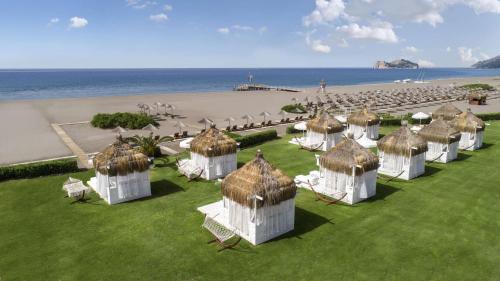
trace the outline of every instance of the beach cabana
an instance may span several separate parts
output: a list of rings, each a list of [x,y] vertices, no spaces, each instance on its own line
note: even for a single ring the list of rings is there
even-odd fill
[[[295,182],[301,187],[308,189],[312,189],[315,193],[323,195],[333,199],[340,200],[345,203],[352,204],[359,202],[375,195],[376,191],[377,170],[379,162],[378,157],[368,149],[364,148],[352,138],[352,133],[349,136],[327,152],[320,156],[318,163],[319,167],[319,171],[312,171],[306,176],[299,175],[295,178]]]
[[[224,177],[233,171],[237,168],[237,142],[213,126],[211,128],[195,137],[190,143],[190,159],[185,159],[178,161],[178,168],[180,172],[190,178],[200,176],[205,179],[210,180]]]
[[[93,163],[96,175],[88,183],[99,195],[102,198],[109,204],[114,204],[128,201],[144,197],[151,196],[149,169],[150,163],[147,156],[131,148],[129,144],[125,143],[121,137],[118,137],[116,142],[109,146],[103,151],[95,156]]]
[[[344,127],[340,122],[331,115],[324,111],[317,117],[311,120],[306,123],[306,134],[303,145],[307,148],[312,149],[317,149],[325,151],[329,149],[334,146],[341,141],[343,134]]]
[[[411,131],[408,127],[406,122],[403,122],[400,129],[390,134],[385,136],[377,142],[379,160],[380,162],[378,173],[407,180],[417,177],[425,173],[425,155],[428,149],[426,140]]]
[[[427,140],[428,150],[426,153],[426,161],[434,161],[442,163],[446,163],[452,161],[457,158],[459,142],[461,138],[461,133],[441,118],[433,121],[418,132],[418,135]]]
[[[355,139],[359,138],[363,135],[370,139],[378,139],[379,133],[380,120],[379,116],[375,113],[370,111],[367,107],[364,107],[358,111],[351,114],[347,119],[348,128],[348,132],[353,134]]]
[[[221,201],[198,208],[198,210],[254,245],[262,243],[281,235],[294,229],[295,205],[296,186],[292,179],[266,161],[259,150],[255,158],[236,171],[230,174],[222,181],[221,188],[223,197]]]
[[[454,119],[457,116],[463,112],[451,103],[448,103],[440,107],[432,113],[432,118],[433,120],[441,118],[446,121],[450,121]]]
[[[473,151],[478,149],[482,146],[483,142],[483,133],[485,129],[485,123],[479,118],[472,113],[470,109],[466,112],[462,113],[455,118],[451,123],[454,128],[461,132],[461,136],[459,144],[459,148],[461,149]]]

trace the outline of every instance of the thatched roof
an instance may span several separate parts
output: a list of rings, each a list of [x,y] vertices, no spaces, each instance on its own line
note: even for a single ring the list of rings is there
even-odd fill
[[[467,132],[474,133],[485,130],[485,123],[479,118],[472,113],[470,109],[466,112],[462,113],[455,118],[455,119],[450,122],[453,127],[461,132]]]
[[[313,119],[308,121],[306,124],[307,129],[318,133],[329,134],[331,134],[344,131],[343,130],[343,125],[336,119],[325,111],[324,112],[320,114],[320,115]]]
[[[236,153],[237,151],[237,145],[236,141],[218,130],[214,127],[211,128],[195,137],[190,143],[190,147],[191,151],[208,157],[212,157],[219,156]]]
[[[380,119],[378,115],[375,113],[370,111],[367,107],[363,107],[358,111],[351,114],[347,119],[347,123],[350,124],[361,126],[370,126],[375,125],[380,123]]]
[[[428,142],[435,142],[444,144],[448,144],[456,142],[460,140],[461,134],[458,130],[454,128],[447,122],[441,118],[431,122],[430,124],[421,129],[417,134],[424,138]]]
[[[255,200],[251,197],[255,195],[262,197],[263,201],[257,200],[257,207],[275,205],[287,200],[294,198],[296,194],[296,186],[293,180],[280,170],[275,168],[266,161],[260,151],[258,151],[256,157],[239,169],[228,175],[223,181],[221,187],[223,195],[228,198],[241,204],[252,208]]]
[[[388,153],[399,155],[403,155],[408,157],[418,155],[427,151],[428,150],[427,141],[420,136],[412,132],[408,127],[406,122],[404,122],[400,129],[390,134],[385,136],[377,142],[377,146],[379,150]]]
[[[120,135],[116,142],[109,146],[103,151],[101,153],[97,154],[94,160],[94,166],[97,171],[102,174],[107,174],[111,176],[121,175],[122,176],[135,172],[142,172],[148,170],[149,166],[149,162],[147,156],[137,151],[132,149],[130,145],[123,141]]]
[[[488,96],[488,94],[475,91],[476,92],[471,92],[468,96],[469,99],[478,100],[486,99]]]
[[[378,168],[379,160],[377,156],[374,153],[359,144],[351,137],[345,139],[320,157],[320,166],[332,171],[344,173],[350,175],[352,174],[352,167],[355,166],[355,174],[360,175],[368,171],[374,170]]]
[[[453,119],[462,112],[462,111],[457,108],[452,104],[448,103],[440,107],[432,113],[432,118],[435,119],[442,118],[447,121],[449,121]]]

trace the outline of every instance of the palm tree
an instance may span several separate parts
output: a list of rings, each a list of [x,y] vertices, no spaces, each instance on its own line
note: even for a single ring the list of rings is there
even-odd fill
[[[172,140],[172,137],[168,136],[166,136],[160,137],[159,135],[153,136],[153,132],[152,132],[147,136],[133,135],[135,136],[131,137],[127,138],[126,140],[139,147],[139,151],[149,157],[154,157],[157,150],[158,145],[163,142]]]

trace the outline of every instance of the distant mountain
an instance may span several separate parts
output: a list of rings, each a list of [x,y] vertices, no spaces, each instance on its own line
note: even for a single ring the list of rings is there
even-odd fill
[[[374,66],[375,69],[395,69],[393,68],[400,69],[418,69],[419,65],[416,63],[403,59],[400,59],[389,62],[383,61],[377,61]]]
[[[490,68],[488,69],[495,68],[500,68],[500,56],[496,56],[496,57],[478,62],[473,65],[472,66],[472,67],[477,68]]]

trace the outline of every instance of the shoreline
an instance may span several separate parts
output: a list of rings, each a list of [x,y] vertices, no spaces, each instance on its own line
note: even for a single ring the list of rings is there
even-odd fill
[[[313,88],[304,88],[298,93],[269,91],[255,92],[235,92],[231,91],[203,93],[196,92],[184,93],[113,96],[55,99],[25,100],[14,100],[0,103],[0,118],[5,121],[0,123],[0,129],[7,137],[0,139],[0,165],[68,156],[74,155],[53,129],[52,124],[58,124],[84,152],[89,153],[101,150],[114,141],[115,135],[111,130],[104,130],[91,127],[87,122],[97,113],[138,112],[137,103],[153,104],[157,101],[177,106],[175,113],[186,117],[181,119],[169,119],[161,120],[158,135],[170,135],[179,130],[173,126],[179,120],[188,126],[186,130],[193,134],[204,128],[197,122],[203,118],[213,119],[220,129],[228,125],[224,120],[229,117],[236,118],[235,124],[241,125],[246,122],[240,118],[247,113],[255,117],[253,122],[260,123],[262,118],[259,114],[264,111],[271,113],[267,120],[278,120],[282,118],[278,113],[283,105],[292,103],[292,97],[302,102],[305,97],[313,98],[322,95],[316,92],[318,88]],[[460,85],[479,82],[488,83],[500,89],[500,76],[433,80],[426,84],[404,84],[386,83],[340,86],[327,86],[327,93],[355,95],[369,91],[432,87],[443,87],[453,83]],[[474,113],[500,112],[500,99],[491,99],[485,106],[469,106],[462,101],[453,103],[462,110],[471,107]],[[412,111],[430,112],[436,109],[436,105],[417,105]],[[139,130],[134,130],[126,133],[132,135],[145,133]],[[163,107],[159,112],[164,112]]]

